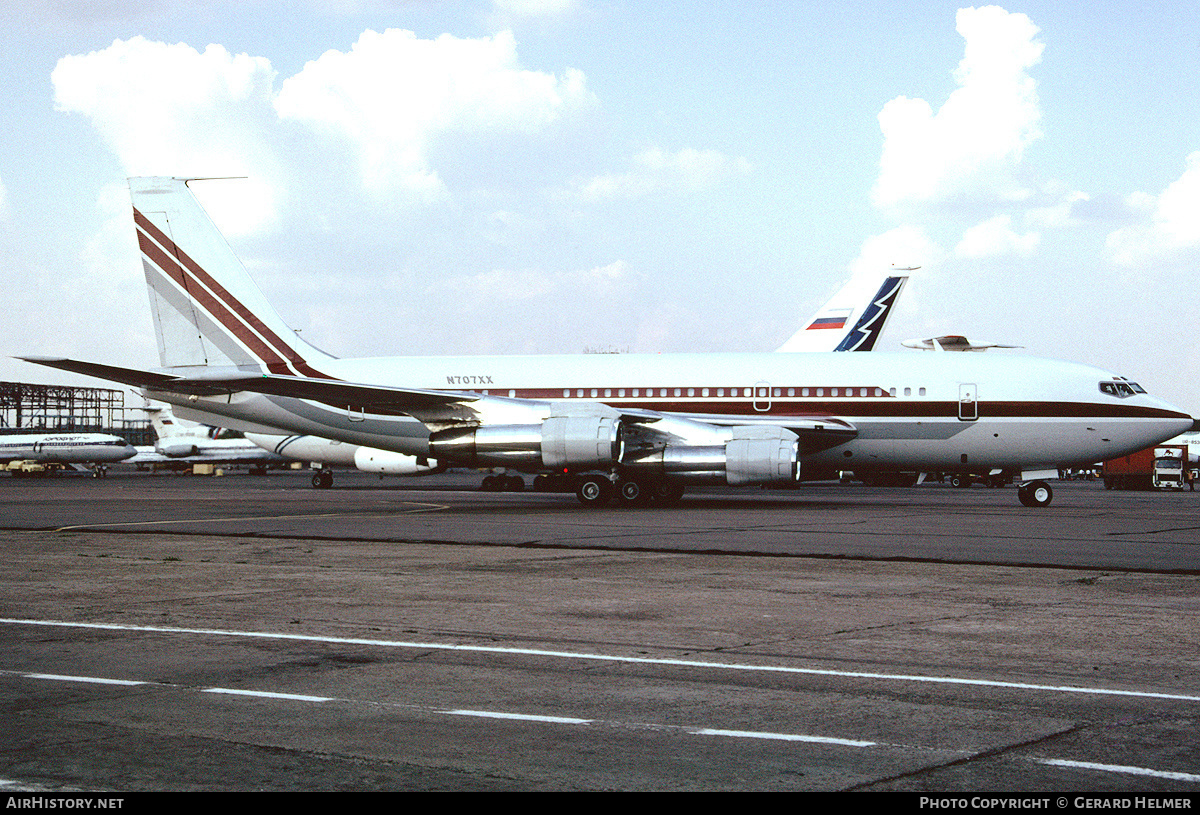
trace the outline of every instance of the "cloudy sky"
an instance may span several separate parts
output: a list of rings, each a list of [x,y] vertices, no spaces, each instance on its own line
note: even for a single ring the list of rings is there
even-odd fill
[[[599,349],[642,352],[775,350],[846,279],[872,280],[894,265],[920,265],[880,348],[899,351],[899,340],[948,333],[1025,346],[1025,352],[1111,367],[1197,414],[1200,406],[1200,7],[1190,0],[1103,4],[1066,0],[973,7],[937,1],[635,3],[624,0],[3,0],[0,156],[0,274],[5,285],[0,380],[100,384],[8,359],[14,354],[52,354],[136,367],[158,365],[124,182],[129,175],[246,176],[246,180],[208,182],[198,192],[265,293],[306,339],[338,355],[568,353]]]

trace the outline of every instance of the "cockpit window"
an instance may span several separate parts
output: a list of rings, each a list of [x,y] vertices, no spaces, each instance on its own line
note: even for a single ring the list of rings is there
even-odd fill
[[[1102,393],[1119,398],[1127,398],[1138,394],[1142,394],[1146,393],[1145,389],[1136,383],[1125,380],[1118,380],[1116,381],[1107,381],[1099,383],[1099,388]]]

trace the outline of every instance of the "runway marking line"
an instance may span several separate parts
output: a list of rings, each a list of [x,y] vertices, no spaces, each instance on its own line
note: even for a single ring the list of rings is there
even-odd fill
[[[1114,765],[1059,759],[1033,759],[1037,763],[1050,766],[1101,771],[1106,772],[1144,776],[1174,780],[1193,782],[1200,782],[1200,775],[1196,774],[1158,770],[1124,765]]]
[[[199,692],[208,693],[255,697],[282,700],[295,701],[318,702],[339,701],[334,697],[324,697],[308,695],[238,689],[216,687],[202,688]]]
[[[376,702],[300,694],[214,687],[194,688],[170,683],[0,670],[0,675],[20,676],[24,678],[125,686],[151,686],[208,693],[286,701],[319,703],[334,702],[406,709],[435,714],[549,724],[574,725],[606,725],[612,727],[682,733],[693,735],[765,740],[862,748],[899,748],[903,745],[813,735],[760,731],[748,731],[677,725],[619,722],[584,718],[466,709],[442,709],[403,703]],[[1117,765],[1062,759],[1029,757],[1029,761],[1046,766],[1142,776],[1187,782],[1200,782],[1200,775],[1188,773],[1122,765]],[[0,779],[0,786],[17,782]],[[939,748],[917,748],[928,750]]]
[[[548,723],[569,724],[591,724],[594,720],[581,718],[528,714],[521,714],[491,711],[469,710],[462,709],[458,710],[449,710],[437,711],[447,715],[514,720]]]
[[[215,687],[195,688],[172,683],[47,674],[5,670],[0,670],[0,676],[19,676],[23,678],[132,686],[153,686],[167,689],[295,702],[324,703],[329,702],[411,710],[431,714],[548,724],[577,725],[603,725],[616,728],[683,733],[689,735],[721,736],[857,747],[880,746],[873,742],[800,734],[729,730],[703,727],[610,721],[574,717],[467,709],[445,709],[407,703],[381,702],[289,693]]]
[[[21,674],[29,678],[56,681],[77,682],[97,684],[105,684],[123,686],[135,686],[148,684],[148,682],[94,677],[85,677],[81,676],[46,674],[31,673],[29,674]]]
[[[868,747],[877,746],[876,742],[795,734],[715,729],[709,728],[692,731],[697,735],[720,736],[738,738],[751,738],[825,744],[855,747]]]
[[[185,634],[325,643],[377,647],[452,651],[624,663],[831,677],[931,684],[941,684],[1038,691],[1194,702],[1200,702],[1200,695],[1126,690],[1097,687],[1058,685],[960,677],[893,674],[773,665],[761,665],[664,658],[639,657],[494,646],[464,645],[430,642],[398,641],[265,632],[183,628],[0,618],[0,624],[6,624],[174,634]]]

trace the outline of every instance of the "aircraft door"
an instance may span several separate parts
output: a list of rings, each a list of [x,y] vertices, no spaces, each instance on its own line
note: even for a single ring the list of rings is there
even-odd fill
[[[772,405],[772,401],[770,384],[765,381],[760,381],[755,384],[753,392],[753,407],[756,412],[766,412],[770,411]]]
[[[978,419],[978,399],[977,388],[975,384],[960,384],[959,388],[958,411],[958,418],[963,421],[973,421]]]

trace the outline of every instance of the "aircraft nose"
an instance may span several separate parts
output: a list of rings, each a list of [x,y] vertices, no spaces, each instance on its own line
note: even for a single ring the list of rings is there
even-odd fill
[[[1160,398],[1151,397],[1152,407],[1156,408],[1161,413],[1164,429],[1169,429],[1172,435],[1179,435],[1194,430],[1200,430],[1200,421],[1178,407]]]

